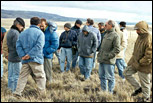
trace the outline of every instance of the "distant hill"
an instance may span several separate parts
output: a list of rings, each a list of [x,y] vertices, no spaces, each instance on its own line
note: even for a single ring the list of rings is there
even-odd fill
[[[25,19],[30,19],[32,17],[36,16],[42,18],[46,18],[47,20],[58,21],[76,21],[74,20],[79,19],[85,22],[87,18],[78,18],[66,17],[55,14],[41,12],[31,11],[23,11],[9,10],[5,10],[1,9],[1,18],[12,18],[21,17]],[[108,19],[100,18],[91,18],[94,19],[95,22],[106,22],[107,20]],[[131,22],[127,22],[127,25],[135,25],[136,23]],[[152,23],[149,23],[149,25],[152,25]],[[118,23],[121,21],[117,21]]]
[[[73,18],[61,16],[54,14],[40,12],[30,11],[22,11],[8,10],[3,10],[2,8],[1,13],[1,18],[12,18],[21,17],[26,19],[30,19],[32,17],[36,16],[41,18],[45,18],[49,20],[58,21],[74,21],[78,18]]]

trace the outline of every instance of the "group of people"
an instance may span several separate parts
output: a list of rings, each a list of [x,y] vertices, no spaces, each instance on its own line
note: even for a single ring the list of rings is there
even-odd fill
[[[133,54],[127,66],[125,62],[125,51],[127,47],[128,35],[126,28],[126,22],[123,21],[118,24],[112,20],[109,20],[105,23],[102,22],[98,23],[99,30],[94,25],[94,20],[88,18],[85,26],[81,29],[83,23],[81,20],[77,19],[73,27],[72,28],[70,23],[64,24],[64,29],[59,38],[56,31],[58,27],[56,23],[49,21],[43,18],[34,17],[30,19],[30,27],[24,31],[25,25],[25,21],[19,17],[15,19],[13,24],[7,34],[5,34],[6,30],[1,27],[1,79],[3,71],[2,63],[2,54],[8,61],[8,88],[10,88],[13,93],[15,97],[20,97],[21,93],[24,89],[28,79],[29,74],[32,76],[38,86],[38,90],[40,94],[40,96],[44,97],[46,93],[46,87],[51,85],[52,78],[51,77],[52,61],[54,52],[57,56],[59,61],[61,73],[65,73],[65,62],[67,62],[66,73],[72,67],[73,72],[78,64],[80,69],[80,73],[84,76],[84,80],[90,80],[92,69],[95,68],[96,57],[99,64],[99,76],[102,90],[107,92],[107,84],[109,93],[113,94],[113,92],[115,85],[115,77],[114,73],[116,64],[119,74],[123,81],[126,79],[135,89],[131,96],[135,96],[142,92],[144,94],[140,101],[145,101],[149,100],[150,96],[150,75],[152,72],[152,38],[148,31],[149,28],[147,23],[145,21],[141,21],[135,25],[134,29],[135,29],[138,35],[134,48]],[[132,75],[138,72],[140,80],[140,85]]]

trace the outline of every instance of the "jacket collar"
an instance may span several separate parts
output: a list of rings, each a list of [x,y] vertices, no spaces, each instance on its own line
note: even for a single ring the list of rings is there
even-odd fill
[[[111,29],[106,31],[108,33],[115,31],[114,30],[114,28]]]
[[[30,28],[33,28],[31,27],[36,28],[41,30],[38,26],[34,25],[30,25]]]
[[[49,27],[48,26],[43,30],[46,31]]]
[[[22,32],[14,25],[13,26],[12,24],[11,29],[15,29],[16,30],[20,33]]]

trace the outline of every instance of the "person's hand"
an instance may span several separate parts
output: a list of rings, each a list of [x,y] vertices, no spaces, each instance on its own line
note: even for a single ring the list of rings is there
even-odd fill
[[[25,55],[23,58],[22,56],[22,60],[26,60],[30,59],[30,56],[29,55]]]
[[[5,57],[8,61],[8,56],[6,56]]]

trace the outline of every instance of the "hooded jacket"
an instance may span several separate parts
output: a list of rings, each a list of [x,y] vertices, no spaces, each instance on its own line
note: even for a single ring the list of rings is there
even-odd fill
[[[120,41],[119,36],[115,31],[113,27],[111,30],[107,30],[105,36],[104,34],[104,38],[103,38],[100,50],[97,56],[98,58],[98,62],[100,63],[111,64],[115,64],[116,60],[116,56],[120,51]]]
[[[98,44],[97,48],[100,46],[101,42],[101,35],[99,30],[91,25],[88,26],[90,31],[91,31],[92,33],[93,31],[96,36],[98,40]]]
[[[117,54],[116,59],[123,59],[124,57],[124,56],[125,52],[124,54],[126,47],[127,49],[127,42],[126,35],[123,34],[123,32],[121,32],[118,24],[117,23],[116,21],[115,24],[115,30],[119,36],[120,38],[120,52],[121,53]]]
[[[134,48],[133,54],[131,58],[128,63],[128,65],[132,65],[130,66],[134,67],[135,70],[145,73],[151,73],[152,71],[152,37],[150,33],[148,32],[148,28],[149,28],[147,23],[145,21],[141,21],[135,25],[134,29],[139,29],[142,35],[138,35],[138,37],[135,43]]]
[[[98,46],[98,41],[95,34],[93,33],[95,32],[91,32],[89,28],[87,27],[89,26],[84,26],[81,33],[79,34],[77,42],[78,43],[77,47],[78,45],[78,51],[80,56],[85,57],[86,57],[90,58],[88,57],[92,58],[93,57],[93,53],[97,51],[96,50]],[[88,33],[86,36],[85,34],[84,36],[83,31],[87,31]]]
[[[57,28],[57,25],[56,24],[52,22],[48,22],[48,26],[44,32],[45,36],[45,44],[43,48],[43,53],[45,58],[52,59],[53,57],[53,53],[58,49],[59,45],[59,38],[56,32]]]

